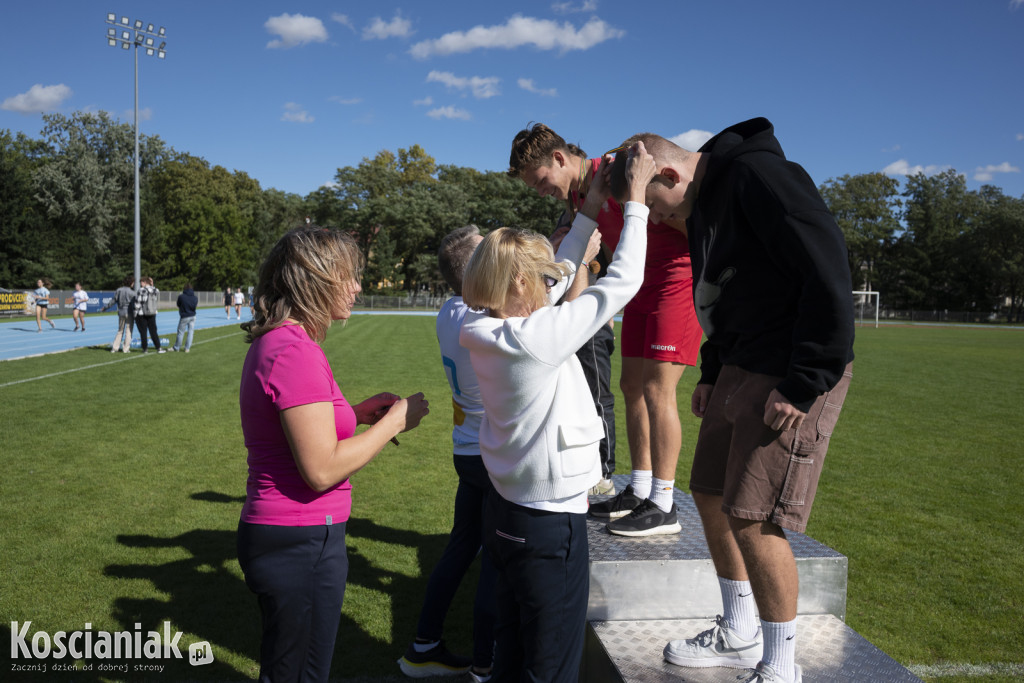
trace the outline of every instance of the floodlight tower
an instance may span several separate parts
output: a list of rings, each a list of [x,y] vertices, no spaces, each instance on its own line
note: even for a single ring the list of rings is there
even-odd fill
[[[138,94],[138,48],[145,48],[147,56],[155,55],[161,60],[166,58],[165,28],[161,26],[156,30],[153,23],[147,24],[140,20],[131,22],[127,16],[119,16],[109,12],[105,22],[112,26],[107,29],[107,41],[109,46],[115,47],[119,45],[124,51],[134,47],[134,212],[134,289],[138,293],[141,277],[140,198],[139,119]],[[157,45],[156,40],[162,41]]]

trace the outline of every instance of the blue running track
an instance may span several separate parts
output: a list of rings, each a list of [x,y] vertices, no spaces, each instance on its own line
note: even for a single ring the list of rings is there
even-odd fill
[[[0,361],[66,351],[86,347],[103,347],[109,350],[117,331],[117,315],[113,313],[100,314],[87,314],[85,318],[86,331],[74,331],[74,320],[70,317],[64,317],[54,320],[57,329],[51,329],[46,322],[42,322],[43,329],[38,333],[35,317],[20,316],[12,320],[0,322]],[[235,319],[233,310],[231,318],[227,320],[222,307],[198,309],[196,320],[196,330],[220,327],[232,327],[241,334],[238,325],[250,319],[248,309],[243,307],[242,320]],[[173,346],[180,317],[177,309],[158,312],[157,325],[162,348]],[[132,351],[140,353],[140,339],[138,331],[134,330]],[[150,341],[150,353],[155,352]]]

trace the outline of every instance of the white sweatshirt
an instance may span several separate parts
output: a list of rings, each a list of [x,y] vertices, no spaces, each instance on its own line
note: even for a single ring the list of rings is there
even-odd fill
[[[508,501],[519,504],[561,500],[583,493],[601,478],[598,444],[605,432],[575,352],[628,303],[643,283],[648,208],[632,201],[625,206],[623,231],[607,275],[572,301],[556,306],[546,306],[525,317],[498,319],[473,309],[467,314],[460,335],[460,343],[469,350],[471,362],[478,379],[485,414],[480,429],[481,456],[497,492]],[[582,260],[589,238],[597,224],[579,213],[555,257],[570,264],[574,272]],[[550,292],[558,298],[569,283],[564,281]]]

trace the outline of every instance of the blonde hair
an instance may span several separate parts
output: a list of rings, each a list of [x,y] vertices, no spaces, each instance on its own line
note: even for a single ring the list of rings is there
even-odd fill
[[[246,341],[250,343],[260,336],[280,326],[289,318],[298,321],[312,338],[318,342],[323,340],[332,321],[331,313],[339,297],[345,294],[352,281],[360,278],[364,261],[355,239],[351,235],[307,224],[283,235],[274,246],[261,266],[253,296],[254,310],[253,320],[240,326],[246,331]]]
[[[535,232],[516,228],[502,227],[489,233],[478,246],[467,264],[463,280],[463,297],[466,304],[475,309],[486,309],[491,316],[507,311],[515,294],[515,283],[521,278],[524,283],[523,301],[532,312],[548,304],[547,289],[542,278],[547,275],[559,280],[570,273],[568,266],[555,262],[551,245],[547,238]]]

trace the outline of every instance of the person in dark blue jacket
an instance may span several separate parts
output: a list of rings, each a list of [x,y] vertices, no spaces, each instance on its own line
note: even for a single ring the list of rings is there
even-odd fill
[[[175,343],[171,350],[176,352],[182,349],[182,338],[186,337],[185,341],[184,352],[188,353],[192,344],[196,317],[196,309],[199,302],[190,282],[185,285],[182,292],[177,299],[180,318],[177,330],[177,335]]]
[[[795,560],[783,529],[804,532],[828,445],[852,377],[854,326],[852,286],[844,237],[808,174],[797,164],[786,159],[769,120],[757,118],[729,127],[692,153],[655,134],[638,134],[624,144],[642,141],[656,161],[657,174],[646,189],[651,221],[687,230],[693,269],[695,310],[707,339],[701,349],[701,377],[691,398],[691,411],[702,420],[691,471],[690,488],[701,518],[723,598],[723,613],[713,627],[693,638],[669,642],[664,659],[680,666],[753,668],[745,682],[799,683],[803,675],[795,660],[795,623],[799,585]],[[612,194],[622,194],[624,157],[612,164]]]

